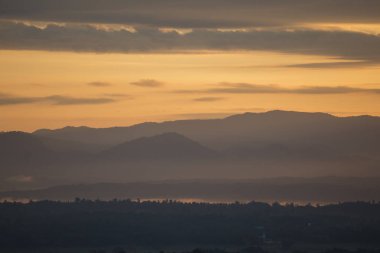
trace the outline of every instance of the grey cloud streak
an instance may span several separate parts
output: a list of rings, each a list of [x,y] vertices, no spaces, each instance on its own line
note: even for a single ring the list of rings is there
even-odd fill
[[[277,26],[300,23],[337,22],[347,23],[351,22],[364,23],[375,23],[380,22],[380,2],[376,0],[320,0],[316,1],[294,0],[197,0],[188,1],[166,0],[66,0],[0,0],[0,19],[10,19],[44,21],[93,23],[116,24],[147,25],[157,27],[202,28],[246,27],[263,26]]]
[[[132,85],[142,87],[149,88],[153,88],[160,87],[164,85],[165,84],[161,82],[153,79],[141,79],[141,80],[129,83]]]
[[[278,67],[281,67],[298,68],[315,69],[334,68],[334,69],[339,68],[353,68],[370,67],[378,65],[378,62],[374,61],[367,61],[363,60],[365,61],[359,61],[345,62],[341,61],[333,62],[321,62],[309,63],[301,64],[283,65]]]
[[[103,104],[110,103],[118,101],[117,100],[105,97],[90,98],[74,97],[58,95],[54,95],[41,97],[26,97],[0,93],[0,106],[24,104],[45,103],[55,105],[90,105]]]
[[[103,104],[108,103],[115,102],[115,100],[110,98],[101,98],[103,97],[95,98],[84,98],[70,97],[57,95],[53,95],[53,96],[44,97],[43,96],[42,101],[46,101],[56,105],[76,105]]]
[[[219,101],[227,99],[223,97],[201,97],[193,99],[193,101],[198,102],[212,102]]]
[[[98,87],[104,87],[111,86],[111,84],[106,82],[96,81],[91,82],[87,83],[89,86]]]
[[[4,22],[0,24],[0,49],[20,49],[89,52],[118,52],[122,53],[143,52],[160,52],[167,51],[174,52],[204,50],[261,50],[314,55],[322,55],[345,59],[360,60],[369,64],[380,62],[380,36],[354,32],[303,30],[290,31],[280,30],[251,30],[246,32],[238,31],[198,30],[182,35],[176,32],[165,32],[152,28],[139,28],[135,33],[126,30],[112,31],[100,30],[90,26],[69,25],[65,26],[50,25],[43,29],[25,25],[21,23]]]
[[[264,85],[244,83],[219,83],[215,87],[207,89],[191,90],[177,90],[173,92],[178,93],[183,93],[206,94],[303,94],[307,95],[308,94],[313,95],[311,94],[319,95],[338,94],[365,93],[380,94],[380,89],[374,89],[360,88],[345,86],[305,86],[293,88],[287,88],[277,85]]]

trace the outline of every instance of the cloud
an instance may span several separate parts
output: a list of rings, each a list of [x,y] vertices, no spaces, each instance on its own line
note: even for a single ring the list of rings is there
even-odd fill
[[[0,106],[3,105],[8,105],[25,104],[34,103],[38,100],[37,98],[29,97],[21,97],[13,96],[2,93],[0,93]]]
[[[116,102],[116,100],[111,98],[105,97],[92,98],[70,97],[68,96],[54,95],[42,97],[27,97],[17,96],[6,94],[0,93],[0,106],[13,105],[22,104],[45,103],[55,105],[89,105],[104,104],[109,103]]]
[[[138,81],[132,82],[129,84],[141,87],[152,88],[160,87],[164,85],[164,83],[153,79],[143,79]]]
[[[380,89],[376,89],[360,88],[345,86],[336,86],[332,87],[328,86],[305,86],[293,88],[288,88],[277,85],[264,85],[244,83],[219,83],[215,87],[207,89],[193,90],[177,90],[173,92],[178,93],[184,93],[207,94],[311,94],[321,95],[328,94],[338,94],[361,93],[365,93],[380,94]]]
[[[314,87],[302,87],[297,89],[293,89],[292,92],[300,94],[338,94],[359,93],[367,93],[380,94],[380,89],[375,89],[359,88],[344,86],[326,87],[320,86],[322,87],[316,86]]]
[[[115,102],[115,100],[110,98],[83,98],[71,97],[56,95],[52,95],[54,96],[50,96],[41,98],[41,101],[45,101],[51,103],[55,105],[82,105],[99,104],[103,104],[108,103]]]
[[[380,23],[380,4],[378,0],[323,0],[313,1],[291,0],[195,0],[189,1],[167,0],[122,0],[48,0],[0,0],[0,19],[13,20],[48,21],[70,23],[120,24],[143,25],[155,27],[194,28],[223,28],[276,26],[311,23]]]
[[[335,68],[333,69],[340,68],[354,68],[367,67],[374,66],[378,65],[378,62],[374,61],[356,61],[348,62],[339,61],[335,62],[318,62],[314,63],[296,64],[282,66],[282,67],[297,68],[321,69],[328,68]]]
[[[219,101],[227,99],[223,97],[201,97],[193,99],[193,101],[200,102],[212,102]]]
[[[218,119],[227,117],[232,115],[236,113],[241,113],[241,111],[232,112],[224,112],[206,113],[190,113],[176,114],[169,115],[168,114],[169,118],[183,119],[208,119],[206,120],[213,119]]]
[[[124,98],[131,99],[134,97],[128,94],[122,93],[104,93],[103,95],[107,97],[120,98]]]
[[[94,81],[95,82],[91,82],[87,83],[88,85],[96,87],[105,87],[113,85],[111,84],[106,82]]]
[[[95,52],[106,53],[111,52],[128,53],[151,52],[188,52],[208,50],[225,51],[234,50],[269,51],[313,55],[321,55],[344,59],[372,62],[376,63],[380,62],[380,36],[355,32],[304,30],[260,30],[238,31],[226,31],[197,29],[185,34],[181,34],[175,31],[164,32],[154,28],[140,28],[133,32],[126,30],[115,31],[99,30],[92,26],[80,25],[49,25],[44,28],[39,28],[21,23],[3,22],[0,25],[0,49],[19,49],[88,52]],[[143,86],[144,82],[139,81],[134,84]],[[146,82],[146,87],[150,87],[148,80],[141,80]],[[158,84],[152,82],[153,86]]]

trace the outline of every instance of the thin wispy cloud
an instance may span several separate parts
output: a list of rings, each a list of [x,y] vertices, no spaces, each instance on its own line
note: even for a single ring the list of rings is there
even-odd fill
[[[138,81],[132,82],[129,84],[136,86],[148,88],[155,88],[159,87],[164,86],[164,83],[153,79],[143,79]]]
[[[3,105],[12,105],[23,104],[27,104],[34,103],[38,101],[38,98],[30,97],[14,96],[2,93],[0,93],[0,106]]]
[[[87,83],[87,85],[95,87],[107,87],[112,85],[111,83],[98,81],[95,81]]]
[[[41,97],[30,97],[18,96],[7,94],[2,93],[0,96],[0,106],[14,105],[23,104],[27,104],[42,103],[56,105],[93,105],[111,103],[118,101],[112,98],[106,97],[97,97],[93,98],[83,97],[74,97],[58,95],[54,95]]]
[[[354,68],[369,67],[379,65],[379,63],[375,61],[369,60],[368,61],[364,61],[340,62],[339,61],[335,62],[319,62],[311,63],[295,64],[279,66],[281,67],[298,68],[316,69],[335,68],[333,69],[342,68]]]
[[[52,95],[54,96],[43,97],[42,100],[51,103],[55,105],[78,105],[103,104],[108,103],[115,102],[115,100],[110,98],[105,98],[101,97],[95,98],[88,98],[72,97],[56,95]]]
[[[104,93],[103,95],[107,97],[118,98],[120,98],[131,99],[135,97],[129,94],[121,93]]]
[[[219,101],[227,99],[223,97],[200,97],[198,98],[194,98],[193,101],[198,102],[214,102]]]
[[[203,113],[199,112],[201,113],[184,113],[180,114],[168,115],[168,117],[173,118],[173,117],[177,119],[217,119],[224,118],[230,116],[234,114],[233,112],[223,112],[207,113]],[[242,111],[239,111],[236,113],[240,112]]]
[[[225,82],[214,85],[214,87],[206,89],[188,90],[177,90],[173,92],[178,93],[184,93],[207,94],[307,94],[314,94],[318,95],[331,94],[338,94],[361,93],[365,93],[380,94],[380,89],[362,88],[353,87],[347,86],[304,86],[292,88],[272,84],[268,85],[253,84],[247,83],[227,83]]]

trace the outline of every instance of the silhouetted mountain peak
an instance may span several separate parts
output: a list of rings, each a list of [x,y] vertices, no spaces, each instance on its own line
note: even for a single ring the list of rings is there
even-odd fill
[[[67,177],[71,180],[91,181],[106,177],[111,181],[121,178],[138,179],[156,179],[201,177],[231,177],[302,176],[341,175],[379,175],[380,125],[380,117],[337,117],[322,113],[307,113],[287,111],[272,111],[261,113],[246,113],[222,119],[169,121],[160,123],[149,122],[126,127],[97,128],[81,127],[68,127],[58,130],[42,130],[36,134],[13,132],[0,134],[0,176],[3,172],[3,178],[27,175],[49,177],[48,181]],[[0,185],[9,184],[6,180],[0,181]]]
[[[66,127],[55,129],[39,129],[33,132],[33,134],[39,135],[43,135],[53,133],[60,133],[58,134],[77,132],[90,131],[94,129],[94,128],[89,127],[85,126],[64,126]]]
[[[224,119],[232,119],[237,120],[246,119],[261,118],[265,117],[266,118],[270,117],[271,118],[296,118],[294,117],[303,118],[334,118],[336,117],[332,115],[327,113],[315,112],[301,112],[293,111],[277,110],[273,110],[271,111],[256,113],[248,112],[240,114],[233,115],[226,118]]]
[[[149,137],[144,137],[135,139],[118,145],[102,153],[105,157],[120,158],[155,159],[168,159],[166,158],[174,159],[195,157],[200,158],[210,156],[213,152],[213,151],[190,139],[177,133],[170,132],[165,133]]]
[[[317,112],[304,112],[292,111],[276,110],[272,110],[262,114],[265,114],[263,115],[280,116],[285,116],[287,117],[292,116],[316,118],[316,117],[321,118],[336,118],[336,117],[332,115],[327,113]]]

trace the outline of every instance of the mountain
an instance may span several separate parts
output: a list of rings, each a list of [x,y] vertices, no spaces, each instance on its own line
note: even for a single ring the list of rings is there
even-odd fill
[[[33,187],[50,186],[56,184],[110,182],[121,182],[174,179],[209,178],[227,179],[273,177],[372,176],[380,176],[380,118],[368,116],[348,117],[336,117],[328,114],[279,111],[273,111],[264,113],[248,113],[231,116],[223,119],[170,121],[159,123],[145,123],[132,126],[95,129],[87,127],[70,127],[54,130],[38,130],[32,134],[22,133],[4,133],[0,135],[0,162],[1,168],[0,189],[12,189],[25,188],[24,180],[15,181],[14,178],[33,178],[28,184],[30,189],[33,181]]]
[[[17,188],[40,187],[44,185],[50,185],[53,183],[63,183],[69,176],[66,174],[73,174],[71,168],[75,169],[92,159],[91,154],[87,152],[88,149],[86,144],[38,136],[29,133],[21,132],[0,132],[0,189]]]
[[[0,133],[0,166],[3,168],[10,167],[13,168],[17,168],[21,166],[29,166],[32,164],[40,164],[48,160],[48,156],[49,157],[53,156],[53,152],[46,147],[39,137],[33,135],[28,133],[20,132],[8,132],[4,133]],[[7,172],[3,169],[2,172]]]
[[[56,139],[101,145],[108,148],[136,138],[158,135],[169,132],[174,132],[185,136],[210,148],[220,150],[232,148],[240,148],[252,143],[257,145],[266,144],[282,144],[295,146],[300,145],[306,145],[310,146],[321,145],[330,148],[351,151],[373,152],[378,153],[380,149],[380,125],[380,118],[368,116],[348,117],[342,118],[323,113],[311,113],[280,111],[271,111],[264,113],[248,113],[232,116],[222,119],[200,120],[188,120],[170,121],[159,123],[146,123],[125,127],[100,128],[76,127],[70,127],[54,130],[37,130],[33,135],[49,137]]]
[[[14,131],[12,132],[0,132],[0,150],[3,158],[7,158],[17,150],[20,154],[32,152],[34,153],[38,153],[42,150],[46,151],[46,147],[43,144],[41,140],[37,137],[31,134],[23,132],[18,132]]]
[[[371,116],[337,117],[324,113],[312,113],[285,111],[271,111],[263,113],[247,113],[231,116],[223,119],[170,121],[159,123],[146,123],[125,127],[103,128],[97,129],[85,127],[70,127],[54,130],[36,130],[35,135],[88,143],[96,143],[105,149],[138,138],[158,135],[168,132],[174,132],[185,136],[207,147],[220,152],[224,154],[224,158],[232,158],[233,162],[222,162],[222,166],[241,167],[250,168],[256,172],[250,174],[264,176],[266,170],[268,174],[279,173],[284,176],[288,173],[300,173],[306,176],[308,172],[320,175],[327,174],[332,175],[344,173],[355,175],[361,169],[363,173],[380,174],[377,168],[380,162],[380,118]]]
[[[118,160],[140,160],[144,161],[157,160],[166,160],[179,161],[212,158],[216,153],[196,142],[189,139],[182,135],[175,133],[166,133],[150,137],[144,137],[122,143],[102,152],[99,156],[105,159]]]

